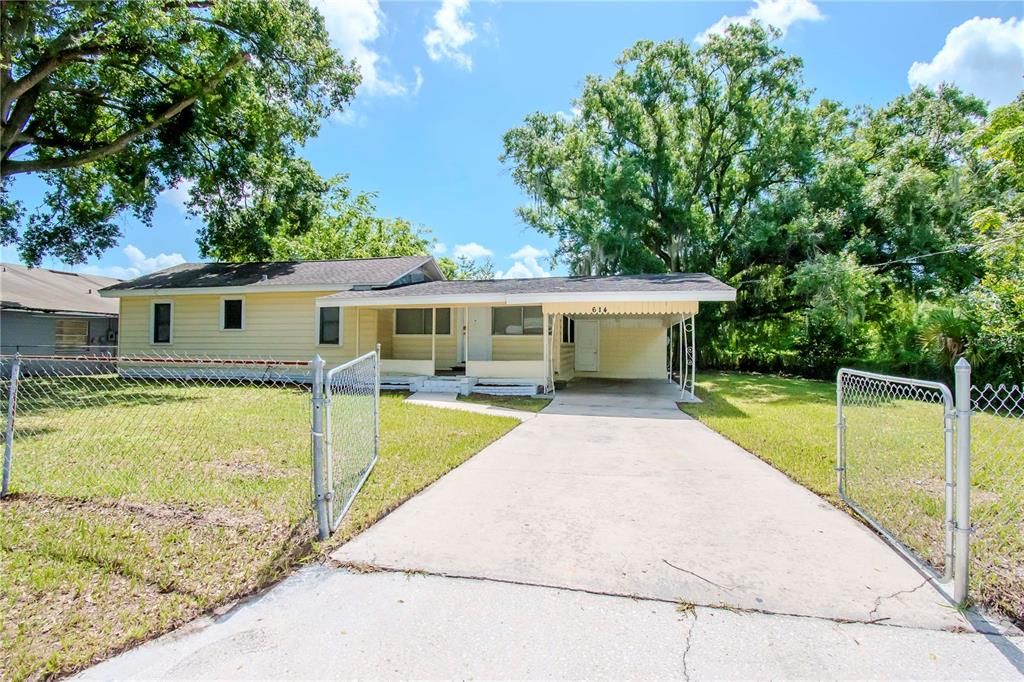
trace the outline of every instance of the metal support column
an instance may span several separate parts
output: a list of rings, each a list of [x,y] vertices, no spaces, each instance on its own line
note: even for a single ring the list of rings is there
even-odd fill
[[[322,541],[328,539],[330,532],[324,446],[324,409],[324,371],[325,361],[317,354],[310,363],[313,378],[312,387],[312,471],[314,495],[314,503],[318,532],[318,539]]]
[[[13,451],[14,429],[16,414],[17,391],[20,375],[21,355],[17,354],[11,368],[7,412],[7,420],[5,434],[3,467],[2,472],[2,483],[0,483],[0,498],[8,495],[12,463]]]
[[[957,447],[956,452],[955,509],[953,587],[953,598],[956,603],[963,604],[968,598],[970,522],[971,448],[971,366],[965,358],[961,358],[955,365],[955,400],[957,421],[956,434]]]

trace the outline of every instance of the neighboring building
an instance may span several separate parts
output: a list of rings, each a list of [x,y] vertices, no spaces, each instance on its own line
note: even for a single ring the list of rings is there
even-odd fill
[[[4,354],[20,353],[28,355],[111,353],[116,349],[118,326],[118,301],[100,297],[99,289],[120,283],[118,279],[10,264],[0,264],[0,351]]]
[[[319,353],[331,366],[381,347],[383,383],[418,390],[482,390],[501,392],[553,387],[554,381],[577,377],[664,379],[669,375],[669,330],[678,324],[689,333],[674,336],[685,341],[676,357],[688,359],[680,370],[681,385],[693,377],[693,321],[702,301],[735,301],[735,290],[708,275],[687,273],[602,277],[554,277],[519,280],[446,281],[433,258],[426,256],[332,261],[184,264],[103,289],[102,296],[120,298],[121,332],[119,344],[121,354],[164,352],[226,358],[261,357],[302,362]]]

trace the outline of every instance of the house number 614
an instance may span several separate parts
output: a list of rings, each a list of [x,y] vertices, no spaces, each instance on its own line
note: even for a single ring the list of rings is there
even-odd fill
[[[593,306],[592,308],[592,312],[595,313],[607,313],[609,309],[605,306]]]

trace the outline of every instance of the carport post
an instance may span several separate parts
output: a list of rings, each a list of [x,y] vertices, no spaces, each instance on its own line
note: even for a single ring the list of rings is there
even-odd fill
[[[548,313],[542,310],[542,315],[543,319],[542,326],[543,350],[544,376],[544,393],[548,392],[549,369],[550,357],[551,353],[550,342],[548,335],[549,330]]]
[[[685,353],[684,349],[686,329],[685,328],[685,317],[681,314],[679,325],[679,347],[678,351],[679,363],[679,375],[680,397],[681,401],[685,396],[684,394],[686,381],[684,375]]]

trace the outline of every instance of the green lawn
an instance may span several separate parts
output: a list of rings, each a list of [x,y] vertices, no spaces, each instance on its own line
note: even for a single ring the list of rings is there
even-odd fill
[[[496,396],[480,394],[472,394],[468,395],[460,395],[457,400],[480,404],[491,405],[497,407],[509,409],[533,412],[538,412],[545,408],[551,401],[549,398],[541,398],[521,396]]]
[[[942,411],[939,406],[896,399],[875,405],[860,405],[847,409],[847,440],[848,494],[909,546],[936,565],[941,565],[944,552],[943,517],[944,480]],[[836,430],[835,387],[834,383],[742,373],[708,373],[701,375],[696,388],[704,403],[680,405],[682,409],[833,503],[843,508],[836,489]],[[1019,619],[1024,619],[1024,496],[1020,473],[1024,468],[1024,420],[977,413],[972,423],[972,523],[977,530],[972,539],[971,589],[974,600],[999,609]]]
[[[268,584],[317,551],[311,541],[308,393],[301,389],[188,385],[108,379],[81,379],[52,387],[40,379],[25,381],[20,394],[11,495],[0,506],[0,677],[15,679],[70,672],[180,624],[209,609]],[[362,530],[403,501],[514,427],[516,419],[405,404],[402,396],[382,395],[380,460],[332,542],[332,546]]]

